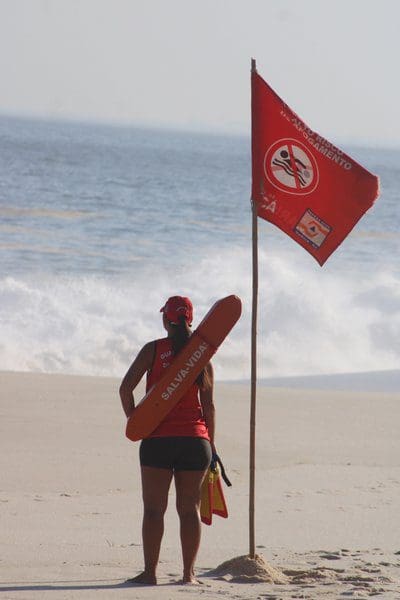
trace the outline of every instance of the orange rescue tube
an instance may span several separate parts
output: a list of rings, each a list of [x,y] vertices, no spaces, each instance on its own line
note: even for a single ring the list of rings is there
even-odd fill
[[[130,440],[135,441],[145,438],[155,429],[191,386],[241,316],[241,301],[236,295],[231,295],[216,302],[193,333],[185,346],[179,353],[160,379],[147,393],[134,410],[127,423],[126,430],[126,435]]]

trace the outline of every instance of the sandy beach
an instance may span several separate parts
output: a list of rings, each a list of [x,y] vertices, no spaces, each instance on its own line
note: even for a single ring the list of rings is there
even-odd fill
[[[248,553],[248,484],[249,390],[245,384],[216,384],[217,445],[233,486],[224,490],[230,514],[228,520],[215,517],[211,527],[205,526],[196,569],[202,586],[177,586],[181,571],[178,525],[171,488],[157,587],[126,587],[122,582],[142,569],[141,526],[142,507],[137,445],[124,438],[125,419],[117,395],[119,380],[109,378],[1,372],[1,390],[1,555],[0,562],[2,599],[103,599],[236,598],[286,599],[291,598],[400,598],[400,550],[399,527],[400,501],[400,394],[393,392],[336,391],[259,387],[257,415],[256,549],[283,577],[284,584],[269,583],[261,577],[232,573],[210,576],[210,572],[223,562]]]

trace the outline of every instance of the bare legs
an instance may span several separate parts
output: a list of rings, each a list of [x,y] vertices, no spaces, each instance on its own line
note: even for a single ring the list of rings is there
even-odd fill
[[[168,501],[168,493],[173,474],[172,470],[141,466],[142,482],[142,487],[144,510],[142,528],[143,547],[145,568],[144,572],[133,578],[128,580],[128,583],[154,585],[157,583],[156,576],[156,569],[158,562],[161,542],[164,530],[164,516]]]
[[[164,527],[164,516],[168,501],[168,493],[173,475],[172,470],[142,466],[141,470],[142,474],[142,482],[144,510],[142,530],[145,568],[141,574],[127,581],[128,583],[153,585],[157,584],[156,573]],[[194,565],[200,543],[201,533],[201,526],[199,510],[200,504],[201,484],[207,471],[175,471],[176,502],[180,523],[180,529],[183,563],[183,583],[196,583],[194,576]]]
[[[183,583],[196,583],[194,575],[194,566],[200,544],[201,534],[200,507],[201,487],[206,471],[179,471],[175,473],[176,499],[176,504],[180,522],[180,533],[182,549],[183,565]]]

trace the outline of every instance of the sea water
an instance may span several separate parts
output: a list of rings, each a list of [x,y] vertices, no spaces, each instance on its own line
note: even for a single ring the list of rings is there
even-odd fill
[[[51,122],[0,117],[0,369],[100,375],[121,377],[144,342],[164,335],[159,309],[171,294],[190,295],[195,306],[195,326],[217,298],[234,293],[243,298],[243,317],[214,359],[217,379],[248,379],[250,368],[251,279],[250,138],[88,124]],[[323,268],[302,248],[269,223],[259,220],[259,250],[260,274],[258,340],[259,377],[263,378],[296,375],[398,369],[400,365],[400,249],[399,226],[400,150],[343,147],[353,157],[381,178],[381,196]]]

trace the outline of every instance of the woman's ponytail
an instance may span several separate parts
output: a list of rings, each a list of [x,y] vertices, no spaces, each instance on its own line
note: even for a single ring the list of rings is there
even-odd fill
[[[184,316],[180,315],[178,318],[178,324],[171,324],[172,331],[172,335],[171,339],[172,343],[172,348],[174,355],[177,355],[187,342],[191,334],[191,331],[187,322]]]

